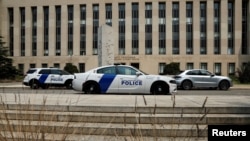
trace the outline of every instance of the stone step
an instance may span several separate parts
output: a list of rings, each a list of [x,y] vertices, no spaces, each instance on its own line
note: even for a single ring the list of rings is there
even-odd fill
[[[146,138],[146,140],[154,140],[155,138],[165,140],[174,141],[172,140],[178,141],[190,139],[190,141],[202,141],[207,140],[207,129],[208,125],[214,125],[218,124],[223,125],[243,125],[250,124],[250,107],[184,107],[135,107],[113,106],[81,106],[47,105],[39,105],[5,104],[0,105],[0,140],[8,138],[15,138],[20,141],[23,137],[32,137],[35,135],[42,140],[54,140],[52,137],[57,135],[69,140],[80,139],[90,137],[94,140],[105,140],[106,137],[111,137],[106,140],[130,140]]]
[[[203,114],[207,113],[212,114],[250,114],[250,107],[156,107],[158,106],[153,107],[145,106],[141,107],[117,106],[84,106],[64,105],[41,105],[21,104],[2,104],[4,105],[0,105],[0,110],[19,110],[46,111],[53,111],[74,112],[92,112],[113,113],[138,113],[159,114],[174,114],[172,113],[179,114]]]
[[[66,112],[44,111],[27,111],[21,110],[23,111],[17,110],[0,110],[0,119],[5,120],[6,118],[9,120],[13,120],[17,119],[21,120],[46,121],[77,122],[85,122],[108,123],[116,123],[139,124],[197,124],[195,123],[204,124],[233,124],[231,123],[238,124],[250,124],[250,114],[149,114],[127,113],[106,113],[84,112]]]
[[[167,141],[207,141],[207,137],[153,137],[133,136],[116,136],[100,135],[89,135],[69,134],[63,134],[45,133],[41,133],[21,132],[11,132],[13,133],[7,132],[0,132],[3,136],[4,134],[5,139],[12,140],[14,139],[25,140],[47,141],[63,141],[61,140],[68,141],[138,141],[136,140],[141,141]],[[0,138],[1,140],[1,136]]]
[[[11,120],[5,121],[1,120],[0,125],[1,131],[24,132],[43,133],[66,134],[94,135],[98,135],[121,136],[128,136],[159,137],[207,137],[207,125],[197,124],[129,124],[107,123],[98,123],[76,122],[65,122],[45,121],[41,121],[19,120]]]

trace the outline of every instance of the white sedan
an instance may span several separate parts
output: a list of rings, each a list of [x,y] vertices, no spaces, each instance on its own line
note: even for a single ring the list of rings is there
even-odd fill
[[[80,91],[86,93],[92,94],[107,93],[119,93],[142,94],[172,94],[177,91],[177,86],[176,81],[172,77],[157,75],[149,75],[131,66],[125,65],[107,65],[109,66],[104,66],[93,69],[88,71],[84,73],[75,73],[73,83],[72,81],[72,86],[75,91]]]

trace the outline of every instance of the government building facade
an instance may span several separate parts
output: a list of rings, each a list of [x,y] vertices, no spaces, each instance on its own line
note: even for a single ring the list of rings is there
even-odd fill
[[[13,59],[13,65],[25,73],[29,68],[36,67],[57,67],[63,69],[67,63],[71,63],[77,66],[81,73],[98,66],[98,28],[103,25],[108,25],[113,29],[114,49],[114,62],[135,66],[145,72],[155,74],[161,74],[165,65],[174,62],[179,63],[180,70],[200,68],[206,69],[217,74],[226,75],[232,74],[239,68],[250,60],[250,4],[249,0],[36,0],[0,0],[0,34],[9,49],[9,54]]]

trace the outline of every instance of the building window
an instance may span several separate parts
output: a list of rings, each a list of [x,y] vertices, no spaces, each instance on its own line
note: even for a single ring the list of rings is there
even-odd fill
[[[166,65],[166,63],[159,63],[159,71],[158,69],[159,74],[164,74],[164,69]]]
[[[200,63],[200,69],[208,70],[207,69],[207,63]]]
[[[20,38],[21,36],[21,43],[20,41],[21,45],[20,44],[21,47],[20,52],[20,56],[25,56],[25,9],[26,8],[22,7],[20,9],[20,13],[21,19],[20,17],[21,23],[21,33],[20,31],[21,35]]]
[[[235,73],[235,63],[229,63],[228,66],[228,75],[234,75]]]
[[[173,8],[172,11],[172,44],[173,48],[172,49],[172,54],[179,54],[179,3],[177,2],[172,3],[173,6],[171,7]]]
[[[139,53],[139,40],[138,42],[139,36],[139,16],[138,3],[132,3],[132,54],[134,55],[138,55]]]
[[[32,68],[36,68],[36,64],[30,64],[29,67]]]
[[[234,13],[234,7],[233,9],[234,5],[233,2],[229,2],[228,5],[228,54],[234,54],[234,27],[233,29],[234,25],[234,15],[233,17]]]
[[[125,17],[125,4],[123,3],[121,4],[119,4],[119,32],[118,30],[119,34],[119,39],[118,43],[119,41],[118,47],[119,45],[118,49],[119,47],[119,55],[125,55],[125,31],[126,26]]]
[[[24,64],[18,64],[18,69],[20,72],[20,73],[24,75],[25,74],[24,69]]]
[[[220,38],[220,4],[219,2],[215,2],[214,5],[214,54],[219,54],[221,53]]]
[[[85,72],[85,63],[79,63],[79,72]]]
[[[146,3],[145,6],[146,7],[145,12],[145,22],[146,20],[145,29],[145,54],[148,55],[152,54],[152,3]]]
[[[194,66],[193,63],[190,63],[190,62],[186,64],[186,68],[187,70],[195,68],[192,66]]]
[[[140,67],[140,64],[138,63],[131,63],[131,66],[136,67],[134,68],[140,69],[139,65]],[[125,64],[124,63],[124,65],[125,65]]]
[[[215,63],[214,66],[214,71],[216,75],[221,75],[221,63]]]
[[[58,63],[54,63],[54,68],[60,68],[60,64]]]
[[[249,26],[248,20],[249,22],[248,16],[249,18],[248,12],[249,10],[248,9],[249,1],[242,1],[242,40],[241,53],[244,55],[248,54],[249,49],[248,46],[249,42],[248,44],[249,40],[249,35],[247,31],[249,30],[248,27],[249,29],[248,24]]]
[[[74,7],[70,5],[69,7],[68,5],[68,55],[72,56],[73,54],[73,23],[74,11]]]
[[[81,5],[80,8],[80,55],[86,55],[86,5]]]
[[[193,3],[189,2],[187,2],[186,5],[186,54],[193,54]]]
[[[48,64],[46,63],[42,63],[41,66],[43,68],[47,68],[48,66]]]
[[[32,7],[31,9],[32,13],[32,56],[37,56],[37,9],[36,7]]]
[[[14,13],[13,8],[8,8],[9,20],[9,54],[10,56],[14,56]]]
[[[166,13],[165,15],[166,11],[166,7],[165,3],[159,3],[159,54],[166,54]]]
[[[44,18],[44,24],[43,22],[44,28],[44,50],[43,54],[44,56],[48,56],[49,54],[49,7],[47,6],[42,8],[44,9],[43,10],[44,14],[43,12],[44,16],[43,14]]]
[[[112,26],[112,4],[106,4],[106,24]]]
[[[94,4],[93,7],[93,55],[97,55],[98,53],[98,36],[99,20],[99,6],[98,4]]]
[[[61,54],[61,8],[60,6],[56,6],[56,50],[55,54],[56,56],[60,56]]]
[[[201,2],[200,5],[200,54],[207,54],[207,38],[206,36],[207,32],[206,28],[207,20],[206,21],[207,16],[206,9],[207,11],[206,2]]]

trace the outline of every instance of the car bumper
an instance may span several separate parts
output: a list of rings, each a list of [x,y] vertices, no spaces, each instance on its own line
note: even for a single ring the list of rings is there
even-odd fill
[[[78,79],[74,79],[72,82],[72,88],[76,91],[82,91],[82,81],[81,83]]]
[[[23,85],[28,86],[29,86],[29,83],[27,82],[23,82]]]
[[[170,87],[169,93],[172,94],[177,93],[177,85],[175,84],[171,84]]]

